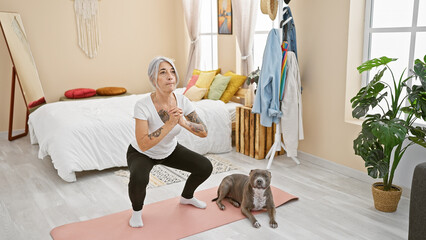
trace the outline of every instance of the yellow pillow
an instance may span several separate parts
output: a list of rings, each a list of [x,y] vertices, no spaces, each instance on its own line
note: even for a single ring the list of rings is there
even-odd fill
[[[193,86],[189,88],[184,95],[185,96],[190,100],[193,101],[198,101],[202,99],[207,92],[208,89],[206,88],[198,88],[197,86]]]
[[[200,88],[206,88],[208,92],[208,90],[215,77],[215,72],[211,72],[205,73],[207,72],[202,72],[199,76],[199,77],[195,85],[196,86]],[[207,98],[207,92],[204,97],[205,98]]]
[[[244,83],[248,76],[238,75],[230,71],[226,73],[225,72],[224,76],[231,76],[231,80],[230,80],[226,89],[222,95],[220,99],[222,101],[225,103],[229,102],[234,95],[238,90]]]
[[[214,80],[215,74],[214,72],[206,73],[204,72],[200,74],[196,83],[195,82],[195,86],[199,87],[200,88],[209,88],[213,80]]]
[[[221,73],[221,68],[217,68],[219,69],[207,71],[203,71],[196,69],[193,70],[193,75],[199,75],[203,72],[207,73],[212,72],[216,73],[214,74],[216,75],[220,73]]]

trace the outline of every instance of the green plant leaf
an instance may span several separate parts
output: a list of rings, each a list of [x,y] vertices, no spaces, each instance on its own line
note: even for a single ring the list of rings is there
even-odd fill
[[[410,140],[417,144],[426,148],[426,137],[425,139],[426,133],[426,128],[424,127],[416,126],[418,127],[410,127],[410,132],[412,135],[408,137]]]
[[[413,107],[409,106],[410,107],[403,107],[402,106],[401,111],[408,114],[413,112],[414,111]]]
[[[392,148],[397,145],[403,142],[408,132],[407,126],[406,128],[405,122],[399,119],[380,119],[371,123],[371,131],[373,135],[377,137],[378,141],[385,146]]]
[[[355,154],[361,156],[365,162],[365,166],[367,169],[369,176],[376,178],[382,178],[388,173],[389,169],[389,165],[388,161],[386,161],[383,147],[379,144],[376,137],[372,134],[371,130],[368,126],[364,126],[358,136],[353,142],[353,147],[355,151]]]
[[[418,59],[417,58],[416,63],[414,66],[414,75],[420,80],[421,84],[425,90],[426,88],[426,64],[422,62]]]
[[[386,176],[386,175],[389,171],[389,164],[385,159],[385,155],[382,148],[376,143],[375,142],[376,148],[371,150],[369,153],[365,162],[365,165],[367,169],[369,176],[373,177],[374,178],[382,178]]]
[[[365,160],[367,160],[370,150],[378,148],[374,145],[376,141],[377,143],[377,138],[373,135],[367,125],[367,127],[363,127],[357,138],[353,141],[353,146],[355,153],[355,154],[360,156]]]
[[[370,114],[366,116],[366,118],[362,124],[362,127],[370,130],[368,131],[371,131],[371,125],[372,123],[380,120],[381,116],[380,114]]]
[[[366,115],[371,106],[372,109],[387,95],[387,92],[377,97],[381,91],[387,87],[384,84],[380,82],[380,80],[386,70],[386,68],[377,73],[373,79],[368,85],[360,89],[356,96],[350,100],[353,109],[352,114],[353,117],[358,119]]]
[[[419,59],[416,59],[413,72],[415,77],[420,81],[420,85],[415,85],[411,87],[412,88],[407,87],[407,91],[408,95],[407,97],[410,104],[411,108],[408,109],[404,108],[403,111],[405,112],[409,112],[409,109],[417,118],[421,118],[426,120],[426,63],[425,65],[426,59],[426,55],[424,56],[425,62],[423,62]]]
[[[419,85],[414,85],[411,90],[412,91],[408,92],[408,97],[407,97],[410,104],[410,108],[406,109],[406,108],[402,109],[405,113],[413,112],[417,118],[421,118],[425,120],[426,120],[426,92],[424,87]]]
[[[390,62],[398,60],[395,58],[389,58],[385,56],[384,56],[380,58],[375,58],[367,61],[360,65],[357,69],[359,72],[360,73],[371,70],[372,68],[381,66],[385,65]]]

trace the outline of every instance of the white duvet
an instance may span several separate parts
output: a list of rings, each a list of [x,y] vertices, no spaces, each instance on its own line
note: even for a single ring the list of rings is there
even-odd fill
[[[75,172],[86,170],[100,170],[113,167],[127,166],[126,155],[127,149],[134,136],[134,120],[133,116],[134,104],[144,95],[131,95],[127,96],[102,99],[58,102],[46,104],[30,114],[28,123],[30,132],[31,144],[39,144],[38,158],[42,159],[49,155],[60,177],[67,182],[76,181]],[[178,137],[178,142],[190,149],[201,154],[212,153],[222,153],[231,151],[231,118],[229,112],[222,101],[206,100],[192,102],[197,113],[208,128],[208,138],[199,138],[183,128]]]

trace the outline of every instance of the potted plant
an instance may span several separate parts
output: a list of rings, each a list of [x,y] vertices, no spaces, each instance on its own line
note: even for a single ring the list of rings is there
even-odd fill
[[[353,147],[355,154],[361,156],[365,163],[369,176],[383,179],[383,182],[373,184],[372,190],[376,209],[387,212],[392,212],[396,210],[402,191],[400,187],[392,184],[395,171],[408,147],[414,144],[420,145],[426,148],[426,128],[414,124],[416,119],[426,119],[426,54],[423,61],[417,59],[413,70],[404,77],[405,69],[397,80],[388,64],[398,59],[385,57],[377,58],[365,62],[356,69],[361,73],[377,67],[381,68],[367,85],[359,90],[356,96],[351,99],[353,111],[352,116],[358,119],[363,117],[362,129],[357,137],[353,142]],[[390,84],[381,79],[386,71],[390,72],[391,80]],[[380,113],[369,113],[369,110],[378,106]],[[407,82],[411,80],[415,83],[409,86]],[[379,200],[381,196],[385,196],[385,200]],[[380,101],[386,104],[379,105]]]

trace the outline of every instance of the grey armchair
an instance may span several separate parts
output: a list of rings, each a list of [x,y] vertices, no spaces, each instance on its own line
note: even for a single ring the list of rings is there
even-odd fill
[[[409,218],[409,227],[408,240],[426,240],[426,162],[417,165],[414,171],[411,189],[410,203]]]

